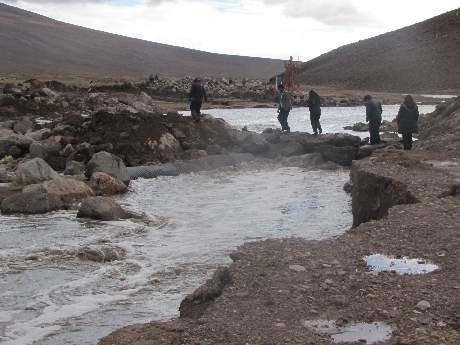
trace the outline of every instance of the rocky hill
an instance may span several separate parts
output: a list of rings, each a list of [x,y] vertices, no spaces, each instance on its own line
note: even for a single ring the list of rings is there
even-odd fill
[[[397,91],[404,92],[423,91],[428,92],[450,90],[459,90],[460,84],[460,14],[458,9],[414,25],[392,32],[344,46],[323,55],[304,64],[299,79],[303,82],[312,85],[329,85],[345,88],[380,91]]]
[[[143,77],[156,73],[164,76],[179,77],[190,75],[225,77],[268,78],[283,69],[282,61],[268,59],[215,54],[145,41],[102,32],[68,24],[0,3],[0,74],[25,76],[51,76],[112,77],[116,78],[127,77],[134,78]]]

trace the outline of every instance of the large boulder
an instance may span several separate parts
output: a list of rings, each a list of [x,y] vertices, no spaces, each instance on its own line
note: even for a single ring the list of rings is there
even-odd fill
[[[95,172],[91,177],[90,181],[90,185],[93,190],[98,194],[103,195],[112,195],[121,193],[125,193],[128,189],[126,185],[121,181],[105,173],[101,172]]]
[[[34,158],[34,159],[27,161],[23,163],[19,164],[17,171],[17,177],[20,183],[25,185],[41,183],[41,182],[45,181],[59,178],[59,174],[50,167],[43,159],[39,158]]]
[[[60,209],[64,207],[64,203],[59,196],[52,194],[45,193],[40,191],[34,192],[26,192],[15,194],[9,197],[5,198],[1,204],[1,210],[3,214],[12,214],[16,213],[31,214],[42,214]]]
[[[71,203],[85,198],[89,196],[93,195],[93,191],[86,183],[70,178],[64,178],[60,177],[53,180],[43,182],[42,184],[38,184],[26,186],[23,190],[23,192],[27,192],[40,191],[44,193],[52,194],[57,196],[66,203]]]
[[[98,220],[109,221],[132,218],[136,216],[132,213],[126,211],[112,199],[105,197],[97,196],[99,197],[90,197],[83,200],[77,214],[77,218],[88,218]]]
[[[86,177],[89,178],[96,172],[103,172],[109,175],[118,179],[127,185],[128,185],[130,180],[127,168],[123,162],[120,158],[114,155],[104,151],[102,151],[93,155],[93,156],[87,165],[85,173]]]

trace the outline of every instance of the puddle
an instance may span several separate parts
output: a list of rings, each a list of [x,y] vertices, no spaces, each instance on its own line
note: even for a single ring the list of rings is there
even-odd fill
[[[372,324],[362,323],[352,324],[342,329],[340,333],[335,334],[331,335],[333,341],[337,343],[362,341],[368,344],[373,344],[379,342],[385,341],[391,338],[392,333],[392,329],[387,325],[383,323],[377,322]]]
[[[385,341],[391,338],[392,334],[392,328],[384,323],[379,322],[371,323],[353,323],[343,327],[337,327],[335,321],[327,320],[309,320],[304,323],[306,327],[322,335],[329,335],[335,343],[356,342],[362,342],[368,344],[372,344]]]
[[[383,255],[379,254],[375,254],[362,258],[366,263],[368,267],[371,271],[380,272],[395,272],[401,275],[406,275],[425,274],[430,273],[439,269],[439,266],[428,262],[422,259],[411,259],[406,257],[398,258],[393,258]]]

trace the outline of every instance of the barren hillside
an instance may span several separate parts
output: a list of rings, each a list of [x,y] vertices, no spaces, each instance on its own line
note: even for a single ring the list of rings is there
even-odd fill
[[[156,73],[166,76],[179,76],[192,75],[261,78],[268,78],[283,69],[283,63],[278,60],[215,54],[156,43],[115,35],[68,24],[0,3],[0,74],[28,76],[62,76],[119,77],[144,77],[152,73]]]
[[[460,14],[458,9],[414,25],[392,32],[344,46],[323,55],[304,64],[300,78],[304,82],[311,85],[328,85],[346,88],[381,91],[427,91],[458,90],[460,86]]]

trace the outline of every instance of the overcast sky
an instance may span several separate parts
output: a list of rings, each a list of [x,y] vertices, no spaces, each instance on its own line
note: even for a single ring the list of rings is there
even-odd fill
[[[459,0],[422,1],[418,0],[216,0],[15,0],[1,1],[66,22],[141,39],[213,52],[287,59],[291,55],[305,61],[344,44],[353,42],[416,23],[459,7]]]

